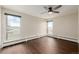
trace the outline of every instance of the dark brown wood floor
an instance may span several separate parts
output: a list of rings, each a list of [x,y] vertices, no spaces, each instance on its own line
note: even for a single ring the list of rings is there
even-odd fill
[[[42,38],[31,40],[28,41],[23,43],[17,44],[12,46],[6,47],[1,50],[1,54],[78,54],[78,43],[68,41],[60,39],[57,39],[49,37],[42,37]]]

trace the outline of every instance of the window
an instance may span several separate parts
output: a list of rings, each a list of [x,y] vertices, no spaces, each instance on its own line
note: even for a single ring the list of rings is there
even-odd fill
[[[7,35],[6,41],[13,41],[19,39],[20,39],[20,23],[21,17],[15,15],[7,14],[6,16],[7,24],[6,22],[7,27],[7,31],[5,32],[7,32],[6,37]]]
[[[53,35],[53,21],[48,21],[48,32],[47,30],[48,34],[49,35]]]

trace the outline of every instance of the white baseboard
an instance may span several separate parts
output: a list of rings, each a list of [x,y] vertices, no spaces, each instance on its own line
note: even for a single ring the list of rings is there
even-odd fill
[[[27,40],[32,40],[38,38],[46,36],[47,35],[38,35],[40,36],[35,36],[25,37],[26,40],[29,41]]]
[[[38,38],[45,36],[48,36],[46,35],[40,35],[38,36],[34,36],[26,37],[23,39],[18,40],[10,42],[7,42],[2,45],[2,47],[8,46],[11,45],[22,42],[35,39]],[[58,36],[52,36],[51,34],[51,37],[54,37],[62,39],[71,41],[76,42],[78,43],[79,42],[75,39],[71,39],[66,37]]]
[[[38,38],[45,36],[47,35],[40,35],[38,36],[34,36],[26,37],[22,39],[14,41],[3,43],[2,47],[8,46],[11,45],[22,42],[35,39]]]
[[[26,41],[25,39],[22,39],[18,40],[9,42],[3,43],[2,46],[3,47],[15,44]]]
[[[70,41],[75,42],[79,43],[78,42],[78,39],[66,37],[54,35],[50,37],[53,37],[58,38]]]

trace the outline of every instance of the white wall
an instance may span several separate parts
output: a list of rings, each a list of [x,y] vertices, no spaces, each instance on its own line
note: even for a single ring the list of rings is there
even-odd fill
[[[30,37],[43,35],[46,35],[46,22],[44,20],[34,17],[24,15],[23,17],[22,26],[23,24],[22,29],[22,35],[27,38]],[[26,25],[26,26],[25,27],[25,25]]]
[[[25,14],[24,14],[17,12],[4,8],[1,10],[3,10],[2,15],[3,13],[2,19],[3,17],[3,22],[2,20],[3,26],[3,31],[2,31],[4,35],[3,34],[3,39],[6,39],[6,19],[4,13],[8,13],[18,15],[22,16],[21,17],[21,39],[32,37],[37,37],[46,35],[46,26],[47,28],[46,23],[43,19],[32,16]]]
[[[0,48],[1,46],[1,6],[0,8]]]
[[[54,36],[59,36],[68,38],[72,38],[76,40],[77,41],[76,39],[78,39],[78,34],[77,36],[78,31],[77,33],[78,27],[78,17],[77,13],[72,13],[72,14],[61,16],[53,19],[54,23],[54,27],[53,32]]]
[[[78,44],[79,42],[79,7],[78,9]]]

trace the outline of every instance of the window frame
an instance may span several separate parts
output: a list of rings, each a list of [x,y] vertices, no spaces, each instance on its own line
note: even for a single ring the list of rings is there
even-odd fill
[[[8,20],[7,16],[10,15],[11,16],[20,17],[20,25],[21,23],[21,16],[12,14],[6,13],[3,14],[6,15],[6,19],[5,17],[6,21],[6,40],[8,40],[8,33],[7,29],[8,23],[7,25],[8,21],[6,20]]]

